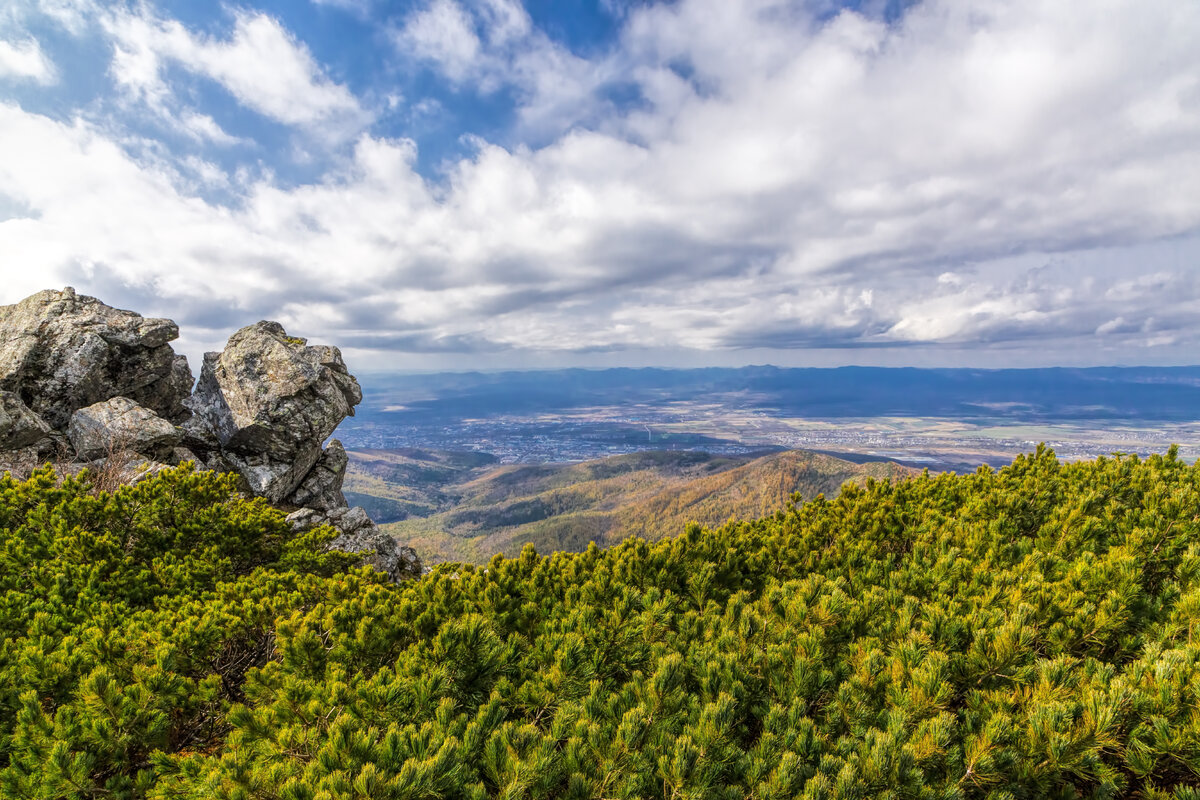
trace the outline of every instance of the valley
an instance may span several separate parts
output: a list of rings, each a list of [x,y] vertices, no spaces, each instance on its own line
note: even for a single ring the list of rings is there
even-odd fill
[[[1118,452],[1148,455],[1178,443],[1182,459],[1200,458],[1200,367],[1009,370],[840,368],[836,369],[789,369],[748,367],[737,369],[631,369],[365,375],[363,407],[337,431],[346,446],[355,449],[416,449],[490,453],[502,464],[573,462],[650,450],[697,450],[727,456],[744,456],[756,452],[799,449],[827,452],[853,461],[890,460],[940,471],[970,471],[983,462],[998,467],[1045,441],[1064,460],[1087,459]]]
[[[528,542],[540,552],[584,550],[592,540],[603,547],[633,536],[656,540],[681,533],[690,521],[715,528],[731,518],[757,519],[784,509],[795,492],[807,501],[820,494],[833,497],[848,480],[863,485],[869,479],[896,479],[917,473],[915,469],[888,462],[855,463],[823,454],[800,451],[724,455],[695,451],[647,451],[570,464],[501,464],[486,454],[408,450],[352,450],[344,490],[349,503],[363,506],[388,533],[419,550],[426,562],[459,561],[483,563],[496,554],[515,555]]]
[[[1178,443],[1178,457],[1191,462],[1200,457],[1200,368],[985,370],[740,368],[736,369],[622,369],[368,375],[363,378],[364,403],[336,434],[352,452],[344,489],[349,503],[361,506],[397,540],[413,545],[430,561],[484,562],[497,553],[514,555],[528,542],[542,553],[611,544],[635,535],[653,539],[680,532],[690,520],[714,527],[729,519],[766,517],[785,507],[792,493],[835,495],[845,481],[900,477],[919,471],[971,473],[984,463],[998,469],[1044,442],[1064,461],[1086,460],[1115,453],[1154,454]]]

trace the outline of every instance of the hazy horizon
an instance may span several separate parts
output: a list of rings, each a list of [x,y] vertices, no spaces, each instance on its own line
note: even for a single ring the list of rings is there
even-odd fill
[[[1181,369],[1200,369],[1200,362],[1162,365],[1136,364],[1100,364],[1088,366],[1054,365],[1027,367],[932,367],[905,365],[884,366],[851,364],[843,364],[831,366],[789,366],[767,363],[686,366],[655,364],[632,366],[622,365],[610,366],[478,367],[458,369],[400,369],[374,368],[357,370],[356,376],[367,377],[409,375],[494,374],[532,372],[549,372],[578,370],[596,372],[615,370],[680,371],[717,369],[726,370],[776,369],[781,370],[848,370],[853,369],[955,371],[972,371],[995,372],[1003,371],[1094,370]]]

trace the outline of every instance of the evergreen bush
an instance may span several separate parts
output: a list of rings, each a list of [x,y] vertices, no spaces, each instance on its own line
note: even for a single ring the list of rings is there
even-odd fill
[[[871,483],[755,520],[706,531],[695,525],[655,545],[635,538],[607,550],[497,558],[484,567],[445,564],[423,579],[395,586],[341,554],[325,552],[329,528],[293,539],[279,511],[236,495],[229,479],[181,468],[115,492],[91,493],[87,476],[62,480],[43,469],[24,482],[0,478],[0,798],[57,798],[853,798],[1200,797],[1200,469],[1168,454],[1063,464],[1041,447],[1002,470]]]

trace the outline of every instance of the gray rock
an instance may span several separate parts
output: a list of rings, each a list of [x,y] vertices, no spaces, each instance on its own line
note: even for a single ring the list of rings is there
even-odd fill
[[[63,430],[76,410],[120,395],[131,399],[169,420],[179,420],[187,415],[183,404],[192,380],[184,357],[176,355],[168,343],[178,337],[178,327],[170,320],[145,318],[133,312],[114,309],[89,296],[78,295],[69,287],[61,291],[42,291],[13,305],[0,307],[0,389],[14,392],[54,429]]]
[[[193,463],[199,471],[207,468],[205,461],[199,456],[191,450],[183,446],[176,446],[172,451],[167,462],[175,467],[189,461]]]
[[[264,497],[272,504],[281,504],[284,499],[281,495],[285,495],[295,481],[295,477],[305,463],[312,463],[311,459],[307,459],[303,454],[298,454],[296,462],[290,462],[276,459],[264,454],[254,454],[234,453],[225,451],[210,457],[209,463],[223,463],[231,470],[238,473],[245,482],[247,490],[253,495]]]
[[[79,458],[86,461],[106,457],[118,451],[127,451],[160,460],[167,460],[181,439],[180,431],[173,425],[146,408],[125,397],[116,397],[78,410],[72,416],[66,433]]]
[[[47,439],[51,432],[50,426],[35,413],[14,393],[7,391],[0,391],[0,450],[21,450],[35,445]]]
[[[213,441],[220,447],[225,458],[243,475],[253,492],[273,503],[281,503],[298,488],[322,455],[321,444],[362,399],[357,382],[348,372],[336,347],[307,345],[304,339],[289,336],[278,323],[265,321],[240,329],[229,340],[223,352],[206,354],[200,379],[190,404],[196,420],[188,429],[190,438]]]
[[[46,463],[46,458],[37,445],[19,449],[0,451],[0,476],[8,472],[15,480],[24,480],[36,469]]]
[[[195,381],[186,356],[182,355],[175,355],[171,367],[171,371],[164,384],[163,391],[166,396],[177,398],[180,411],[170,416],[173,421],[186,420],[191,414],[186,408],[187,402],[191,395]]]
[[[302,508],[287,515],[286,519],[295,532],[303,532],[327,523],[327,517],[319,510],[306,508]]]
[[[421,560],[413,548],[399,545],[396,540],[378,528],[361,507],[321,510],[305,508],[286,517],[298,533],[327,523],[342,532],[329,544],[330,549],[353,553],[361,553],[365,564],[388,576],[391,581],[396,583],[421,576],[424,570]]]
[[[332,525],[340,530],[346,535],[366,535],[379,529],[369,517],[364,509],[356,506],[336,508],[325,512],[326,517]],[[350,552],[350,548],[342,548]]]
[[[127,468],[127,476],[124,482],[129,485],[134,485],[172,468],[170,465],[155,461],[140,461],[142,462],[131,463]]]
[[[314,466],[304,478],[300,485],[287,500],[291,505],[324,510],[347,507],[347,503],[342,491],[342,487],[348,463],[348,457],[340,440],[333,439],[328,445]]]

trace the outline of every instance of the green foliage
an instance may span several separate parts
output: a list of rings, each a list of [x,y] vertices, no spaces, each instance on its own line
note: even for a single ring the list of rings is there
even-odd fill
[[[354,560],[340,553],[323,553],[331,528],[294,538],[281,513],[262,502],[237,498],[232,478],[196,473],[187,466],[114,493],[94,492],[86,476],[61,480],[47,467],[23,482],[0,476],[0,797],[136,797],[154,783],[154,754],[218,747],[229,732],[228,710],[243,699],[246,671],[266,663],[274,655],[277,618],[330,595],[327,577],[341,574]]]
[[[178,470],[109,496],[41,472],[25,483],[0,481],[0,797],[259,798],[959,798],[1200,798],[1200,469],[1168,455],[1063,465],[1043,448],[1002,470],[869,483],[761,519],[708,530],[691,525],[676,538],[540,557],[531,549],[481,566],[444,564],[424,579],[395,587],[321,549],[328,531],[291,541],[278,511],[236,497],[223,479]]]

